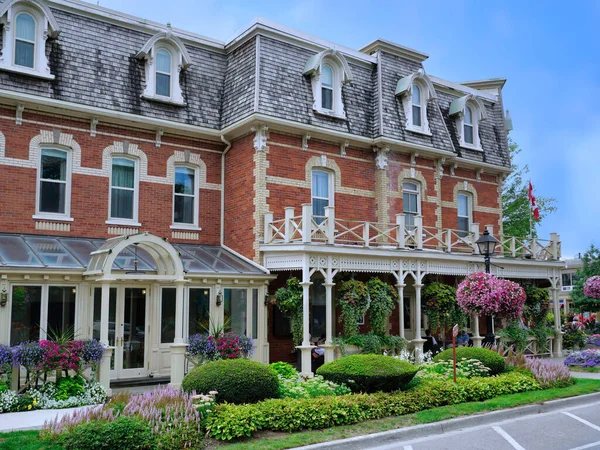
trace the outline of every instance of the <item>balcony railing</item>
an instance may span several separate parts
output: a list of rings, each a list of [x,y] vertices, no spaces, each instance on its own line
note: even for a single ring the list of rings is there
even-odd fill
[[[294,207],[286,207],[284,219],[274,220],[273,213],[266,213],[264,217],[264,244],[313,243],[413,250],[435,250],[450,253],[478,253],[476,242],[480,235],[480,224],[473,223],[469,231],[423,226],[422,216],[414,216],[414,225],[408,225],[404,214],[396,214],[396,223],[385,223],[340,219],[335,217],[335,207],[325,207],[325,216],[312,216],[312,204],[303,204],[300,216],[295,214]],[[561,246],[559,235],[551,232],[549,241],[535,238],[525,239],[501,235],[496,237],[500,242],[497,248],[497,255],[507,257],[541,260],[560,260]],[[493,226],[487,225],[488,231],[493,235]]]

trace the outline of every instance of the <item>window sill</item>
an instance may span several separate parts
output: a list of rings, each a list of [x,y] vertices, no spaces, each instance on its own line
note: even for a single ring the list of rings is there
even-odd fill
[[[482,146],[481,148],[479,145],[479,147],[472,145],[464,143],[463,142],[460,146],[463,148],[470,150],[481,152],[483,152]]]
[[[428,132],[422,129],[410,127],[407,127],[406,130],[416,134],[418,134],[430,137],[432,136],[432,132]]]
[[[194,225],[176,224],[170,225],[170,229],[175,230],[194,231],[202,231],[202,228],[199,227]]]
[[[155,95],[142,94],[141,97],[142,98],[146,100],[157,102],[170,105],[183,107],[187,104],[183,101],[178,101],[168,97],[164,97]]]
[[[37,220],[51,221],[66,222],[72,222],[75,220],[72,218],[67,216],[57,215],[46,215],[42,213],[43,214],[36,214],[32,216],[32,219]]]
[[[313,110],[317,113],[321,115],[338,119],[342,119],[345,120],[346,118],[345,114],[343,114],[337,113],[333,111],[329,111],[315,108]]]
[[[108,225],[126,226],[133,227],[140,227],[143,225],[142,224],[135,221],[122,220],[116,219],[110,219],[105,222]]]
[[[18,66],[10,65],[0,65],[0,70],[29,76],[42,79],[49,80],[54,80],[55,76],[51,74],[46,74],[33,69]]]

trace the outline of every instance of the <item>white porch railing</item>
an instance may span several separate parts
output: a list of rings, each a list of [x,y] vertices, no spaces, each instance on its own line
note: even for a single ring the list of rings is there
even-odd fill
[[[469,232],[451,229],[423,226],[422,216],[414,216],[414,225],[407,225],[405,214],[397,214],[395,223],[385,223],[340,219],[335,217],[335,207],[326,207],[324,217],[312,216],[312,204],[303,204],[301,215],[295,215],[294,207],[286,207],[284,218],[275,220],[272,212],[264,214],[264,244],[309,243],[320,243],[334,245],[347,245],[367,247],[394,248],[412,250],[436,250],[451,253],[479,253],[475,243],[480,236],[480,224],[473,223]],[[498,252],[499,256],[540,260],[559,260],[561,253],[561,245],[559,235],[551,232],[550,240],[534,239],[523,239],[501,235],[497,237],[500,242]],[[487,225],[488,231],[493,235],[493,226]]]
[[[552,356],[554,353],[554,337],[552,336],[547,337],[545,348],[541,347],[536,337],[532,336],[528,336],[526,347],[522,350],[525,355],[530,356]],[[515,343],[509,339],[501,338],[500,340],[505,347],[504,356],[508,354],[509,349]]]

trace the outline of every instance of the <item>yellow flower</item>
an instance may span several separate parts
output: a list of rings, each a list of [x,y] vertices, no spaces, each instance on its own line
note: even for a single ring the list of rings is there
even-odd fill
[[[29,411],[32,407],[32,405],[28,405],[28,409]]]

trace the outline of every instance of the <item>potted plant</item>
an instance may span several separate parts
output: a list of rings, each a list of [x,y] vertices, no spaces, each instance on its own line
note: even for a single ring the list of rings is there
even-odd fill
[[[370,302],[370,298],[369,291],[365,283],[357,280],[352,279],[339,284],[338,291],[338,303],[341,309],[341,314],[339,320],[343,325],[343,338],[349,338],[358,335],[359,327],[359,323],[369,308]]]
[[[389,317],[398,301],[398,293],[392,286],[376,277],[372,277],[366,284],[370,299],[370,303],[368,311],[369,322],[371,330],[374,334],[382,336],[386,334],[388,321]]]

